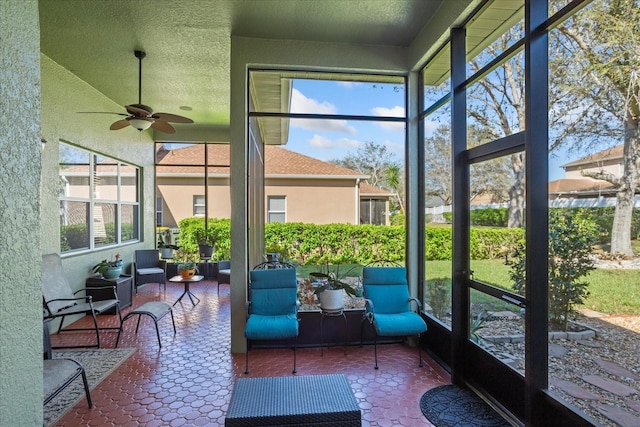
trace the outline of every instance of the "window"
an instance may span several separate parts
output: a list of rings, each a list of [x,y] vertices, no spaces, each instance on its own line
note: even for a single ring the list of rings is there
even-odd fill
[[[386,201],[383,199],[362,199],[360,202],[360,223],[362,224],[385,225],[386,223],[385,215],[386,209]]]
[[[59,157],[60,240],[60,249],[61,253],[106,247],[139,240],[139,168],[114,159],[66,144],[61,143]]]
[[[159,226],[163,224],[163,205],[164,205],[162,197],[157,197],[156,200],[156,225]]]
[[[268,199],[267,210],[268,208],[267,217],[267,221],[270,223],[274,222],[278,222],[282,223],[286,222],[286,200],[285,196],[269,196]]]
[[[193,215],[199,217],[204,217],[206,213],[206,209],[205,196],[203,195],[194,195],[193,198]]]

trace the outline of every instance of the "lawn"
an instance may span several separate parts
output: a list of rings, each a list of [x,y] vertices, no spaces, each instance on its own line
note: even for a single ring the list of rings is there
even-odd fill
[[[640,315],[640,271],[629,269],[596,269],[587,276],[589,295],[582,307],[607,314],[624,315]],[[472,262],[471,266],[475,279],[506,289],[510,289],[509,268],[502,260],[481,260]],[[426,261],[426,275],[428,280],[440,277],[451,278],[451,261]]]

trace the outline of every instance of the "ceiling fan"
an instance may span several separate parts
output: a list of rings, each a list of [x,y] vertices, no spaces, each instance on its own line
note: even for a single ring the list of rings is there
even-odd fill
[[[141,103],[142,60],[146,57],[145,51],[135,50],[134,53],[139,61],[139,78],[138,103],[134,104],[126,105],[125,108],[128,114],[122,113],[105,113],[126,116],[126,118],[114,122],[110,127],[111,130],[118,130],[126,127],[130,125],[140,131],[148,129],[150,127],[158,131],[171,134],[175,133],[175,128],[168,122],[179,123],[193,123],[193,120],[183,116],[167,113],[154,113],[152,108]]]

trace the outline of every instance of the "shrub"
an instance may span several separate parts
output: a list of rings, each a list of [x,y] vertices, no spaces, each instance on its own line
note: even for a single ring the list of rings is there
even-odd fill
[[[596,242],[598,228],[595,223],[581,215],[561,215],[556,212],[551,212],[549,219],[549,283],[549,322],[551,326],[560,328],[566,332],[569,320],[575,313],[575,306],[584,303],[584,299],[588,296],[588,282],[582,280],[595,266],[590,256],[593,246]],[[523,296],[525,291],[526,268],[524,244],[520,243],[517,247],[514,258],[506,264],[511,266],[510,276],[513,281],[513,288]]]

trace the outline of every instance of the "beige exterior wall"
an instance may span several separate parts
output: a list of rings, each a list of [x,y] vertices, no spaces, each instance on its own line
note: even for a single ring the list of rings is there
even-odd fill
[[[268,196],[286,196],[286,222],[300,222],[320,224],[333,223],[344,223],[357,224],[359,220],[359,196],[354,180],[276,180],[267,178],[265,189],[265,207],[267,207]]]
[[[194,216],[193,208],[194,204],[193,197],[196,195],[205,195],[204,178],[174,178],[158,177],[156,180],[158,193],[163,199],[163,225],[170,227],[177,227],[180,220]],[[225,178],[210,178],[208,192],[209,201],[208,206],[208,214],[209,218],[231,218],[231,205],[229,179]]]
[[[575,179],[584,178],[586,173],[598,173],[603,172],[611,174],[618,177],[622,175],[622,170],[623,166],[620,160],[614,160],[610,161],[606,161],[596,165],[591,164],[568,168],[565,169],[565,179]]]
[[[332,223],[340,223],[359,224],[359,194],[354,180],[322,179],[267,179],[265,189],[265,219],[267,216],[268,196],[286,196],[286,222],[300,222],[321,224]],[[194,195],[204,195],[203,180],[199,178],[177,178],[157,177],[157,190],[163,199],[163,226],[177,227],[180,220],[194,216],[193,201]],[[209,218],[231,218],[231,198],[228,178],[210,178],[208,212]]]

